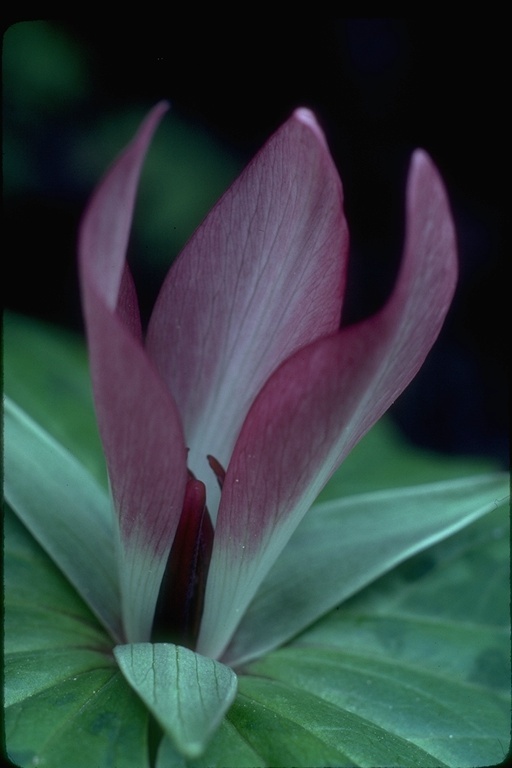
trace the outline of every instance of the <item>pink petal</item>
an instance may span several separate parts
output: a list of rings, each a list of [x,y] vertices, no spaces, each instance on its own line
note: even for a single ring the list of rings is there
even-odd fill
[[[379,418],[414,377],[438,335],[453,296],[457,272],[455,234],[444,189],[435,169],[426,154],[418,150],[413,157],[407,192],[407,230],[402,268],[392,297],[380,313],[366,321],[310,344],[285,361],[268,381],[250,411],[237,441],[224,483],[216,530],[198,651],[219,658],[257,588],[321,488],[355,444]]]
[[[317,121],[307,109],[300,109],[277,131],[207,217],[171,269],[155,307],[148,332],[147,348],[174,396],[183,419],[189,454],[189,467],[207,486],[207,505],[215,521],[219,495],[216,480],[205,459],[211,453],[223,466],[227,466],[239,430],[254,398],[272,371],[297,349],[339,328],[348,244],[348,235],[343,213],[341,184]]]
[[[186,451],[180,419],[174,401],[146,354],[141,342],[139,312],[133,284],[125,260],[136,190],[143,160],[155,128],[167,107],[161,103],[150,113],[133,141],[120,156],[96,191],[83,219],[79,239],[79,261],[81,286],[96,410],[107,462],[115,510],[118,518],[121,594],[126,639],[131,642],[148,641],[160,584],[181,511],[186,480]]]

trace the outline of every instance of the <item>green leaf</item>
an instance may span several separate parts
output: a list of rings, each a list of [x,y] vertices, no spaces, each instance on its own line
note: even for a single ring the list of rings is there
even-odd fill
[[[7,754],[15,764],[28,768],[38,765],[56,768],[149,768],[147,736],[148,713],[126,683],[113,660],[110,639],[73,588],[8,507],[4,519],[5,547],[5,645],[4,649],[5,743]]]
[[[336,501],[315,505],[306,516],[263,583],[243,619],[224,657],[228,663],[237,664],[279,646],[338,604],[396,565],[417,552],[450,535],[496,507],[497,502],[508,494],[508,477],[502,473],[419,486],[363,494]]]
[[[204,751],[205,747],[236,695],[237,681],[236,675],[229,667],[195,653],[188,649],[170,644],[139,643],[117,646],[114,650],[115,657],[127,681],[146,704],[164,730],[171,738],[180,752],[189,757],[196,757]]]
[[[263,758],[267,765],[308,768],[329,766],[417,766],[425,768],[430,765],[443,766],[441,762],[429,760],[429,755],[413,743],[389,733],[385,729],[325,700],[315,692],[309,692],[305,686],[300,688],[292,684],[262,677],[241,677],[240,684],[240,695],[230,717],[247,741]]]
[[[164,738],[161,743],[157,758],[156,768],[201,768],[211,768],[217,766],[224,768],[264,768],[268,765],[263,758],[248,744],[244,736],[240,734],[236,726],[226,717],[221,723],[212,738],[205,753],[197,758],[187,762],[184,757],[178,753],[175,747],[168,738]]]
[[[4,390],[9,397],[92,472],[96,478],[106,487],[106,474],[105,463],[95,418],[84,339],[61,329],[35,321],[29,318],[6,312],[3,319],[3,338]]]
[[[298,637],[291,645],[248,665],[245,674],[257,676],[254,684],[241,677],[239,690],[277,714],[272,725],[276,732],[289,725],[291,701],[300,711],[327,704],[338,712],[338,726],[330,734],[341,745],[359,744],[359,754],[352,753],[354,765],[448,765],[457,767],[498,764],[507,754],[510,736],[509,534],[507,510],[502,507],[449,539],[405,562]],[[380,749],[394,744],[399,738],[425,753],[424,759],[403,753],[399,759]],[[311,721],[305,730],[321,739],[328,722]],[[255,714],[251,726],[255,732],[264,725],[263,715]],[[382,742],[367,739],[373,728],[381,728]],[[348,733],[343,730],[347,713],[354,717]],[[275,755],[273,765],[287,765]],[[268,756],[262,739],[259,753]]]
[[[5,446],[4,479],[5,497],[17,515],[65,574],[115,639],[122,637],[120,602],[110,502],[107,494],[77,460],[57,443],[11,401],[6,398],[4,418],[4,440]]]
[[[157,768],[209,768],[215,765],[225,768],[254,768],[258,766],[320,768],[327,766],[350,766],[361,765],[360,758],[371,746],[373,755],[380,754],[385,765],[410,765],[429,766],[429,754],[403,739],[389,736],[384,730],[369,723],[364,733],[365,744],[360,745],[359,719],[303,691],[298,691],[270,680],[242,677],[240,681],[240,692],[223,725],[215,735],[207,751],[200,759],[187,762],[180,759],[169,742],[163,741],[158,757]]]

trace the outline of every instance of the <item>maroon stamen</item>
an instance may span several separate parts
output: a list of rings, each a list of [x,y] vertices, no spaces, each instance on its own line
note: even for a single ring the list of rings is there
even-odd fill
[[[213,528],[206,505],[206,493],[204,484],[191,476],[187,482],[182,512],[160,590],[153,628],[153,640],[170,640],[179,645],[194,649],[196,642],[203,610],[205,589],[213,542]]]
[[[220,463],[216,458],[211,455],[207,455],[207,459],[210,466],[216,476],[218,484],[221,490],[222,489],[226,474],[226,472]]]

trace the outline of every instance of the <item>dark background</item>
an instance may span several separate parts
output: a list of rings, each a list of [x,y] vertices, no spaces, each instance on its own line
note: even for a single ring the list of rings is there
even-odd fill
[[[448,187],[459,238],[461,277],[457,296],[440,338],[419,376],[392,409],[392,415],[411,439],[435,450],[492,456],[507,463],[508,427],[508,329],[509,257],[504,248],[504,180],[509,159],[505,146],[506,125],[505,36],[503,22],[466,16],[462,19],[300,19],[288,22],[258,17],[215,19],[198,16],[194,19],[91,21],[57,20],[45,22],[42,47],[8,25],[4,40],[4,302],[7,308],[81,330],[74,257],[77,224],[94,181],[74,164],[71,147],[106,114],[115,128],[117,117],[130,105],[141,114],[162,97],[172,101],[172,113],[226,154],[226,167],[242,167],[270,134],[299,104],[313,108],[322,124],[344,184],[352,247],[345,322],[352,322],[374,311],[384,300],[392,284],[400,255],[403,228],[403,198],[407,167],[412,150],[421,145],[432,155]],[[138,277],[143,302],[149,303],[163,274],[161,266]],[[62,43],[66,52],[52,72],[53,55]],[[119,129],[117,152],[131,134]],[[45,70],[46,84],[36,79]]]

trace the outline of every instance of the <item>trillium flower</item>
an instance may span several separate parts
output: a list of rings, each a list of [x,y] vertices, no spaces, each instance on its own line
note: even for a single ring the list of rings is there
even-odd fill
[[[467,685],[505,636],[487,626],[487,611],[468,642],[468,625],[446,626],[437,593],[459,594],[476,583],[473,571],[461,583],[460,572],[420,593],[427,604],[433,599],[436,634],[417,616],[403,656],[374,659],[365,624],[350,640],[351,613],[334,609],[408,558],[491,512],[487,533],[493,546],[498,529],[492,514],[508,487],[500,473],[372,492],[359,478],[355,495],[338,490],[339,474],[331,501],[314,501],[346,456],[413,378],[437,337],[457,283],[455,236],[444,187],[425,152],[414,152],[407,184],[404,253],[392,296],[376,315],[351,327],[341,323],[349,242],[340,180],[315,116],[299,108],[268,142],[206,218],[169,271],[144,334],[126,254],[140,169],[154,132],[167,107],[156,105],[97,189],[83,218],[79,238],[79,269],[95,406],[108,470],[110,497],[80,461],[91,457],[73,442],[70,452],[8,397],[5,404],[5,496],[18,521],[8,515],[7,742],[20,763],[74,764],[78,753],[99,765],[182,765],[206,751],[198,764],[415,764],[461,764],[460,753],[472,752],[475,741],[494,750],[509,724],[496,697],[494,660],[487,689]],[[163,734],[154,762],[148,747],[149,712],[157,719]],[[394,613],[382,641],[388,651],[403,628]],[[38,413],[46,425],[61,421],[53,401]],[[482,737],[467,738],[474,711],[482,712]],[[415,712],[411,719],[389,715],[395,695],[402,712]],[[368,708],[368,683],[378,682],[380,695]],[[443,644],[448,681],[439,670],[438,643]],[[65,354],[59,364],[64,378],[76,363]],[[463,660],[455,673],[450,654],[464,646]],[[393,440],[384,444],[393,456]]]
[[[268,142],[202,223],[166,276],[143,339],[134,285],[125,259],[139,175],[153,133],[167,106],[158,104],[96,190],[84,217],[79,238],[80,277],[97,417],[106,456],[115,514],[124,639],[130,643],[150,641],[164,574],[170,579],[169,620],[172,625],[186,622],[190,642],[200,654],[222,659],[252,598],[316,496],[352,448],[388,408],[416,374],[440,330],[453,295],[457,271],[454,229],[444,188],[432,163],[423,150],[413,155],[407,187],[405,244],[401,270],[391,298],[378,314],[351,327],[340,327],[349,246],[341,183],[321,130],[312,112],[299,108]]]

